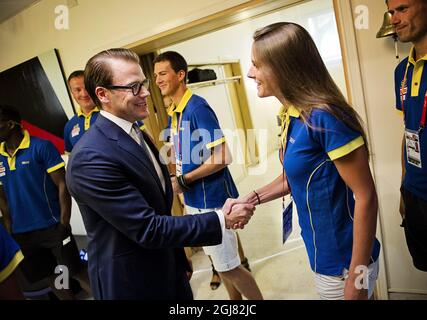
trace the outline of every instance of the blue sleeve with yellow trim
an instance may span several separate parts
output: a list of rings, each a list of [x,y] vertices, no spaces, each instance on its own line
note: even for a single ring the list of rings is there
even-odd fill
[[[39,151],[39,161],[41,161],[44,165],[44,167],[48,173],[50,173],[59,169],[60,168],[65,166],[65,164],[58,151],[55,147],[50,141],[46,140],[41,140]]]
[[[23,256],[17,243],[13,239],[7,232],[1,224],[0,226],[0,283],[10,276],[18,265],[22,260]]]
[[[213,110],[206,104],[197,107],[192,114],[191,119],[191,128],[192,132],[197,129],[200,131],[200,135],[203,139],[203,142],[206,149],[210,149],[220,144],[225,141],[223,132],[220,127],[219,122]]]
[[[315,127],[311,130],[313,138],[320,144],[322,148],[328,155],[331,160],[334,160],[342,157],[350,153],[364,144],[364,141],[360,133],[352,129],[327,111],[315,109],[310,117],[310,123]]]

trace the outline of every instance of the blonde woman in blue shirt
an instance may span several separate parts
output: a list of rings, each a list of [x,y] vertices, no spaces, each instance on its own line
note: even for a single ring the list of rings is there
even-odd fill
[[[310,35],[305,29],[296,24],[283,22],[272,24],[256,31],[252,48],[252,64],[247,76],[255,80],[259,97],[275,96],[284,106],[281,157],[284,171],[271,183],[255,190],[244,197],[246,201],[258,205],[284,196],[291,193],[297,207],[301,232],[315,277],[315,287],[321,299],[371,299],[378,272],[378,260],[380,245],[375,237],[378,205],[375,187],[369,166],[367,139],[357,113],[351,108],[330,76]]]

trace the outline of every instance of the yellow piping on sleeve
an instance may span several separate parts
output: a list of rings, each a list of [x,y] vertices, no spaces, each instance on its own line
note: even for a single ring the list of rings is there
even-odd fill
[[[225,142],[225,137],[221,137],[221,138],[217,140],[207,144],[206,147],[208,149],[214,148],[216,146],[221,144]]]
[[[13,272],[19,264],[24,258],[23,254],[22,253],[20,249],[15,255],[13,258],[6,267],[6,268],[1,271],[0,272],[0,283],[7,279]]]
[[[65,162],[63,162],[59,163],[60,164],[53,166],[55,167],[48,168],[47,171],[49,173],[53,172],[63,167],[65,167]]]
[[[359,137],[350,142],[345,145],[338,148],[327,153],[332,161],[333,161],[344,156],[348,154],[365,144],[362,136],[359,136]]]

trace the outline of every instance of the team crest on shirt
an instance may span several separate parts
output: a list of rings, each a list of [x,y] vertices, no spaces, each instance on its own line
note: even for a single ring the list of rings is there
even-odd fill
[[[80,131],[80,129],[79,124],[76,124],[73,128],[71,132],[71,137],[74,137],[79,135]]]
[[[0,177],[2,177],[6,175],[6,169],[3,165],[3,162],[0,162]]]

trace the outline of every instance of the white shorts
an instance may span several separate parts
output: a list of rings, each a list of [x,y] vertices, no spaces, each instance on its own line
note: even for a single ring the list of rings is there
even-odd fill
[[[343,271],[343,276],[338,277],[336,276],[328,276],[317,273],[315,273],[315,284],[316,290],[322,300],[344,300],[345,275],[346,276],[349,270],[345,269]],[[377,261],[368,265],[367,276],[368,298],[371,298],[373,294],[377,278],[378,278],[379,265],[378,258]]]
[[[238,248],[237,237],[235,231],[231,229],[225,229],[222,243],[218,245],[212,246],[204,246],[203,249],[206,255],[210,256],[213,262],[215,269],[219,272],[224,272],[232,270],[238,267],[241,263],[240,258],[238,252]],[[200,209],[186,206],[186,210],[187,214],[198,214],[210,212],[214,211],[219,209]]]

